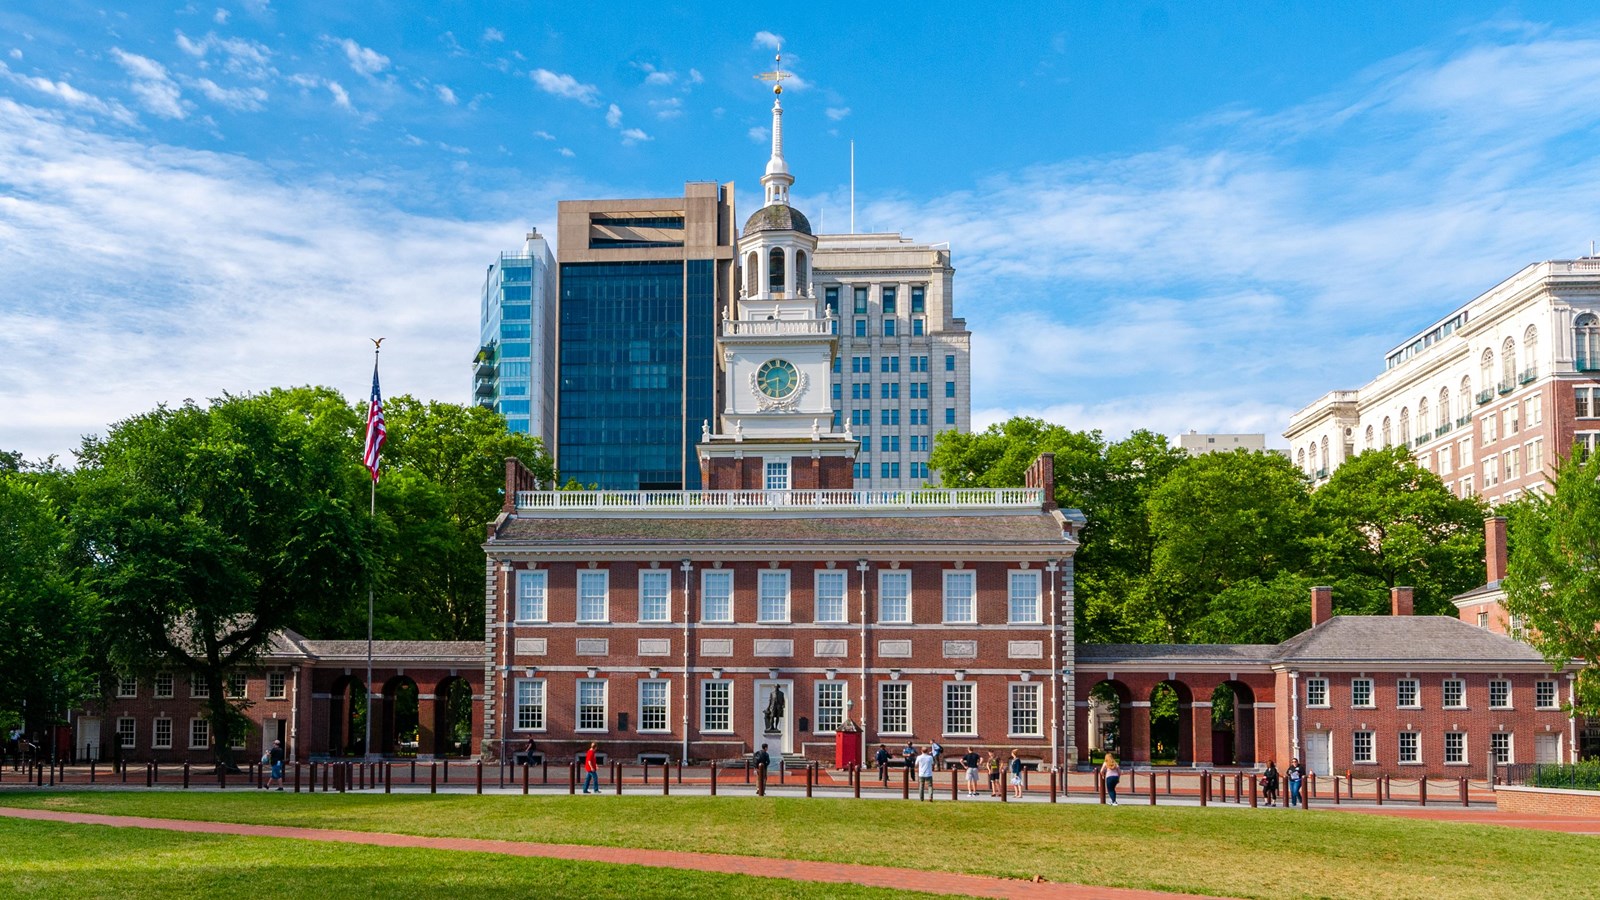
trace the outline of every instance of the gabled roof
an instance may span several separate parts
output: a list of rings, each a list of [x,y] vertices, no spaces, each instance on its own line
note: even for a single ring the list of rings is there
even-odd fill
[[[1269,663],[1278,645],[1259,644],[1085,644],[1076,647],[1076,658],[1079,665],[1089,664],[1095,667],[1119,663],[1159,662],[1177,665],[1192,664],[1207,665],[1235,663],[1259,665]]]
[[[849,554],[863,547],[918,545],[949,547],[996,545],[1070,546],[1057,517],[1041,511],[975,515],[778,515],[764,514],[709,516],[686,515],[660,518],[637,516],[547,517],[519,516],[505,520],[491,541],[497,549],[556,549],[573,545],[629,547],[660,544],[678,547],[701,545],[723,549],[746,549],[803,546],[836,547]]]
[[[374,641],[372,645],[373,660],[380,662],[450,662],[481,666],[486,648],[482,641]],[[366,661],[367,644],[365,640],[310,640],[287,628],[273,634],[263,656],[269,659],[298,659],[322,661]]]

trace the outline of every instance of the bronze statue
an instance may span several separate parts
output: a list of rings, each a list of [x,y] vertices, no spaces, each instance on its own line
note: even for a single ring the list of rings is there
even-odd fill
[[[769,701],[764,712],[765,724],[765,732],[771,734],[780,732],[780,724],[783,720],[786,708],[786,700],[781,688],[775,686],[769,697]]]

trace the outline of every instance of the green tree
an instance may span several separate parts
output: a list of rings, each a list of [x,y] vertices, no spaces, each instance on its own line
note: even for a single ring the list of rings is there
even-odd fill
[[[1389,609],[1389,589],[1399,585],[1413,586],[1417,614],[1454,614],[1450,598],[1481,584],[1483,575],[1483,520],[1487,509],[1478,498],[1458,498],[1448,490],[1438,476],[1420,467],[1405,447],[1368,450],[1343,463],[1323,486],[1312,494],[1312,509],[1318,533],[1311,539],[1315,567],[1349,587],[1340,599],[1343,612],[1380,615]]]
[[[1224,588],[1207,603],[1203,613],[1190,625],[1185,636],[1187,640],[1202,643],[1280,643],[1310,627],[1310,589],[1318,580],[1294,572],[1281,571],[1269,579],[1250,577]]]
[[[105,601],[107,638],[118,661],[133,671],[164,663],[179,667],[209,688],[208,710],[219,766],[232,766],[230,747],[243,722],[240,710],[224,690],[230,676],[254,664],[279,629],[304,626],[351,602],[364,585],[371,528],[364,506],[359,455],[346,434],[306,409],[332,410],[335,392],[303,390],[221,398],[205,408],[191,401],[178,408],[162,407],[115,424],[104,438],[87,438],[80,453],[81,492],[74,513],[83,539],[93,556],[91,584]]]
[[[501,512],[506,458],[517,458],[546,485],[556,482],[553,462],[538,438],[507,431],[502,415],[482,407],[416,400],[402,395],[385,404],[390,439],[385,451],[384,478],[378,489],[378,511],[386,519],[378,590],[382,599],[384,633],[395,638],[476,639],[483,635],[485,527]]]
[[[1577,712],[1591,716],[1600,714],[1600,588],[1600,454],[1583,459],[1576,451],[1560,465],[1549,494],[1531,494],[1509,508],[1510,559],[1503,585],[1507,612],[1524,620],[1528,640],[1558,669],[1575,658],[1584,664],[1578,678]]]
[[[0,623],[0,727],[46,725],[62,712],[98,695],[102,658],[95,650],[99,619],[99,599],[83,585],[70,529],[49,490],[22,473],[20,463],[7,474],[0,474]]]
[[[1196,456],[1171,472],[1150,495],[1147,508],[1155,541],[1152,572],[1169,640],[1189,640],[1190,625],[1205,615],[1210,600],[1227,589],[1249,581],[1268,583],[1284,571],[1301,572],[1308,559],[1307,536],[1310,523],[1310,497],[1305,479],[1289,460],[1278,454],[1241,451]]]

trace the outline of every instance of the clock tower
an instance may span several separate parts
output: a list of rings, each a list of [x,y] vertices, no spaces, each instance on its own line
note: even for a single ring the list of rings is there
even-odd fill
[[[853,465],[858,445],[847,429],[836,434],[829,391],[831,370],[837,347],[837,319],[824,311],[809,278],[818,241],[807,218],[789,204],[789,189],[794,181],[783,155],[781,81],[790,75],[779,68],[758,77],[774,82],[772,151],[762,180],[765,204],[748,219],[738,242],[741,286],[737,300],[724,312],[717,338],[725,407],[715,423],[704,423],[699,451],[703,485],[712,490],[852,489]]]

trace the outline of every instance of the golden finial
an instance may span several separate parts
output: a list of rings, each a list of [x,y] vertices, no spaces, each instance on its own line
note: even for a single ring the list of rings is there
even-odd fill
[[[774,82],[773,93],[781,96],[782,91],[781,82],[785,79],[793,77],[793,74],[781,69],[781,51],[775,55],[775,66],[773,71],[760,73],[754,76],[758,80]]]

